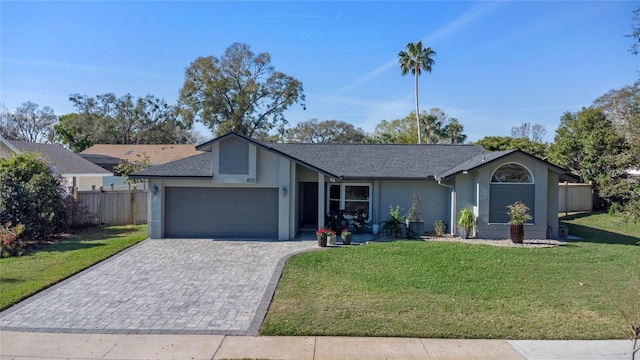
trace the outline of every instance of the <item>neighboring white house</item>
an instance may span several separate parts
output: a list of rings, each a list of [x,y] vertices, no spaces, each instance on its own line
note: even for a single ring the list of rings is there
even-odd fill
[[[565,170],[519,150],[488,153],[478,145],[399,144],[265,144],[232,132],[195,147],[203,153],[138,172],[131,176],[149,180],[149,234],[151,238],[216,237],[294,239],[303,224],[319,228],[325,225],[326,214],[336,210],[363,211],[375,222],[384,222],[391,206],[399,205],[405,214],[411,206],[412,195],[415,191],[422,199],[422,215],[426,230],[432,230],[435,220],[446,221],[450,233],[455,233],[456,214],[465,206],[477,216],[476,237],[481,238],[509,238],[509,229],[506,205],[520,200],[532,209],[533,220],[524,227],[526,238],[556,238],[558,234],[558,182],[573,179]]]
[[[64,178],[64,186],[68,188],[73,187],[74,180],[79,191],[90,190],[94,187],[99,188],[103,185],[103,177],[112,176],[112,173],[57,145],[51,144],[44,144],[13,140],[7,140],[0,136],[0,157],[10,156],[15,153],[30,152],[41,154],[48,164],[58,173]]]

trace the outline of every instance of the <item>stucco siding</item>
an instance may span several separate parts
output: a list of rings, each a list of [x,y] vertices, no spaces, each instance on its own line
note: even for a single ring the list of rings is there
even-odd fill
[[[433,231],[435,220],[442,220],[449,223],[450,208],[449,207],[450,189],[440,186],[435,181],[419,180],[379,180],[379,199],[377,212],[378,220],[383,221],[387,218],[390,206],[395,208],[397,204],[400,205],[400,215],[405,216],[411,207],[413,193],[415,192],[421,197],[422,207],[422,217],[424,221],[424,227],[425,231]]]
[[[498,238],[498,239],[509,238],[509,223],[489,223],[491,208],[490,209],[491,191],[491,177],[494,171],[501,166],[507,163],[517,163],[522,165],[528,169],[533,177],[535,194],[534,195],[535,208],[533,213],[534,219],[534,223],[525,225],[525,238],[547,238],[548,211],[548,198],[551,196],[557,196],[557,184],[556,187],[556,195],[548,194],[547,189],[549,185],[549,167],[543,163],[522,155],[514,154],[489,165],[474,171],[477,177],[478,201],[477,238]],[[506,206],[504,211],[507,211]]]
[[[234,138],[230,138],[224,140],[219,143],[219,170],[220,174],[234,174],[245,175],[249,174],[249,143],[240,139]]]
[[[296,164],[296,178],[298,182],[317,182],[318,180],[318,173],[306,167]]]
[[[547,226],[551,226],[551,238],[556,239],[558,238],[558,229],[559,223],[558,219],[559,207],[559,175],[551,171],[548,171],[547,182]]]
[[[95,186],[96,189],[98,189],[102,186],[103,182],[103,176],[78,176],[77,179],[77,186],[79,191],[83,191],[92,190],[92,186]]]
[[[227,176],[221,181],[216,181],[216,177],[199,179],[176,178],[150,179],[149,189],[158,186],[158,193],[149,197],[149,204],[150,208],[148,221],[149,227],[149,235],[152,239],[165,237],[165,203],[164,196],[166,187],[187,187],[200,188],[204,187],[245,188],[274,188],[278,190],[278,240],[292,240],[296,235],[290,231],[296,227],[290,222],[294,220],[290,216],[294,211],[295,202],[289,199],[296,194],[295,190],[291,185],[291,169],[292,165],[290,160],[258,148],[255,155],[256,171],[255,182],[231,182]],[[214,151],[219,150],[214,145]],[[285,196],[283,189],[287,190]]]

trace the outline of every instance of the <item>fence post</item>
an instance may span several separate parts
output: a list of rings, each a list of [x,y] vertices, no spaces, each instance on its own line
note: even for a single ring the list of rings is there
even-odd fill
[[[568,187],[568,181],[565,181],[564,184],[565,195],[564,199],[565,203],[565,216],[569,215],[568,214],[568,200],[569,196]]]
[[[134,184],[133,189],[131,193],[131,221],[132,225],[136,225],[137,215],[137,186],[138,185]]]

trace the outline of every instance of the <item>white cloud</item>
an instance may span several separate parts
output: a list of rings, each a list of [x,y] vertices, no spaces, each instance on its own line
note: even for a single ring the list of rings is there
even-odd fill
[[[505,3],[501,2],[491,2],[487,3],[483,2],[471,8],[453,21],[442,28],[426,36],[422,39],[425,44],[431,44],[439,41],[445,38],[451,34],[469,25],[475,21],[492,12]],[[381,66],[357,78],[350,83],[340,89],[337,93],[343,93],[351,89],[367,82],[385,72],[391,68],[397,66],[397,59],[394,58]]]

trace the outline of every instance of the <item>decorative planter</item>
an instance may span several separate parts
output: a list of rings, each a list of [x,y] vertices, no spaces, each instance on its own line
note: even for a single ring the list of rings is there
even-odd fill
[[[328,235],[327,238],[327,245],[335,245],[336,243],[336,235]]]
[[[511,224],[510,227],[510,236],[513,243],[523,243],[524,237],[524,225],[522,224]]]
[[[348,233],[350,234],[343,234],[341,235],[342,239],[342,243],[345,245],[350,245],[352,238],[352,234]]]
[[[327,235],[325,234],[320,234],[322,235],[317,235],[318,246],[322,247],[326,247],[327,245],[327,240],[328,242]]]
[[[459,226],[458,229],[458,231],[460,238],[465,239],[467,239],[469,235],[464,227]]]
[[[413,236],[420,237],[424,232],[424,222],[411,222],[407,221],[407,227],[409,231],[409,234]]]
[[[380,225],[378,224],[372,224],[372,231],[374,235],[377,235],[379,233]]]

